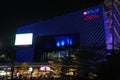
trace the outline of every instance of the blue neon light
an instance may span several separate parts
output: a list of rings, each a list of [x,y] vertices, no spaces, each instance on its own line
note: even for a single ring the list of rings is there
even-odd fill
[[[61,46],[64,46],[65,44],[65,42],[63,41],[61,41]]]
[[[67,37],[67,44],[69,44],[70,40],[69,41],[69,37]]]
[[[59,47],[63,46],[72,45],[73,41],[72,43],[72,38],[70,38],[67,36],[63,36],[61,37],[57,37],[56,40],[56,46]]]
[[[94,8],[96,9],[91,9],[83,12],[83,15],[86,16],[93,14],[95,14],[99,12],[99,8]]]
[[[60,46],[60,42],[57,42],[56,45],[58,48]]]
[[[72,45],[72,38],[70,38],[69,44]]]

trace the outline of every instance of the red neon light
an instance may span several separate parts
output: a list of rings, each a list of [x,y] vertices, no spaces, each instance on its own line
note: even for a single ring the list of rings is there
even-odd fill
[[[93,15],[85,16],[84,20],[87,21],[88,20],[95,19],[99,18],[99,15],[95,14],[91,14]]]

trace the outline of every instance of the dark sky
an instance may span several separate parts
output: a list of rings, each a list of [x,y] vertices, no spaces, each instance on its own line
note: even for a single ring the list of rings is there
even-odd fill
[[[17,28],[28,24],[31,24],[38,21],[46,20],[53,17],[58,16],[59,16],[72,12],[85,8],[92,6],[93,6],[102,2],[102,0],[75,0],[69,1],[71,0],[55,0],[54,2],[51,0],[37,0],[40,2],[35,2],[35,0],[34,1],[34,2],[30,0],[31,1],[27,0],[23,2],[18,0],[15,2],[10,2],[12,1],[7,2],[9,1],[2,3],[0,3],[3,6],[0,6],[0,49],[3,48],[14,46],[14,41],[15,33]]]

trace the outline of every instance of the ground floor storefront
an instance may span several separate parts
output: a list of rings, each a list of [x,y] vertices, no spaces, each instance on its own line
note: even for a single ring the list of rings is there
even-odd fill
[[[22,77],[24,77],[29,79],[29,78],[33,77],[37,78],[42,77],[46,77],[50,76],[51,69],[49,64],[47,63],[13,63],[15,64],[11,63],[5,63],[7,64],[4,63],[2,64],[0,64],[0,78],[4,78],[3,77],[7,79],[15,78],[19,77],[17,78]],[[13,71],[12,69],[13,67]]]

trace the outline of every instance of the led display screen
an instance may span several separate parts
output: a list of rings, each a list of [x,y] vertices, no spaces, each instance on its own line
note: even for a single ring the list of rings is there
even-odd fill
[[[16,34],[15,41],[15,45],[32,45],[33,33],[23,33],[19,34]]]

